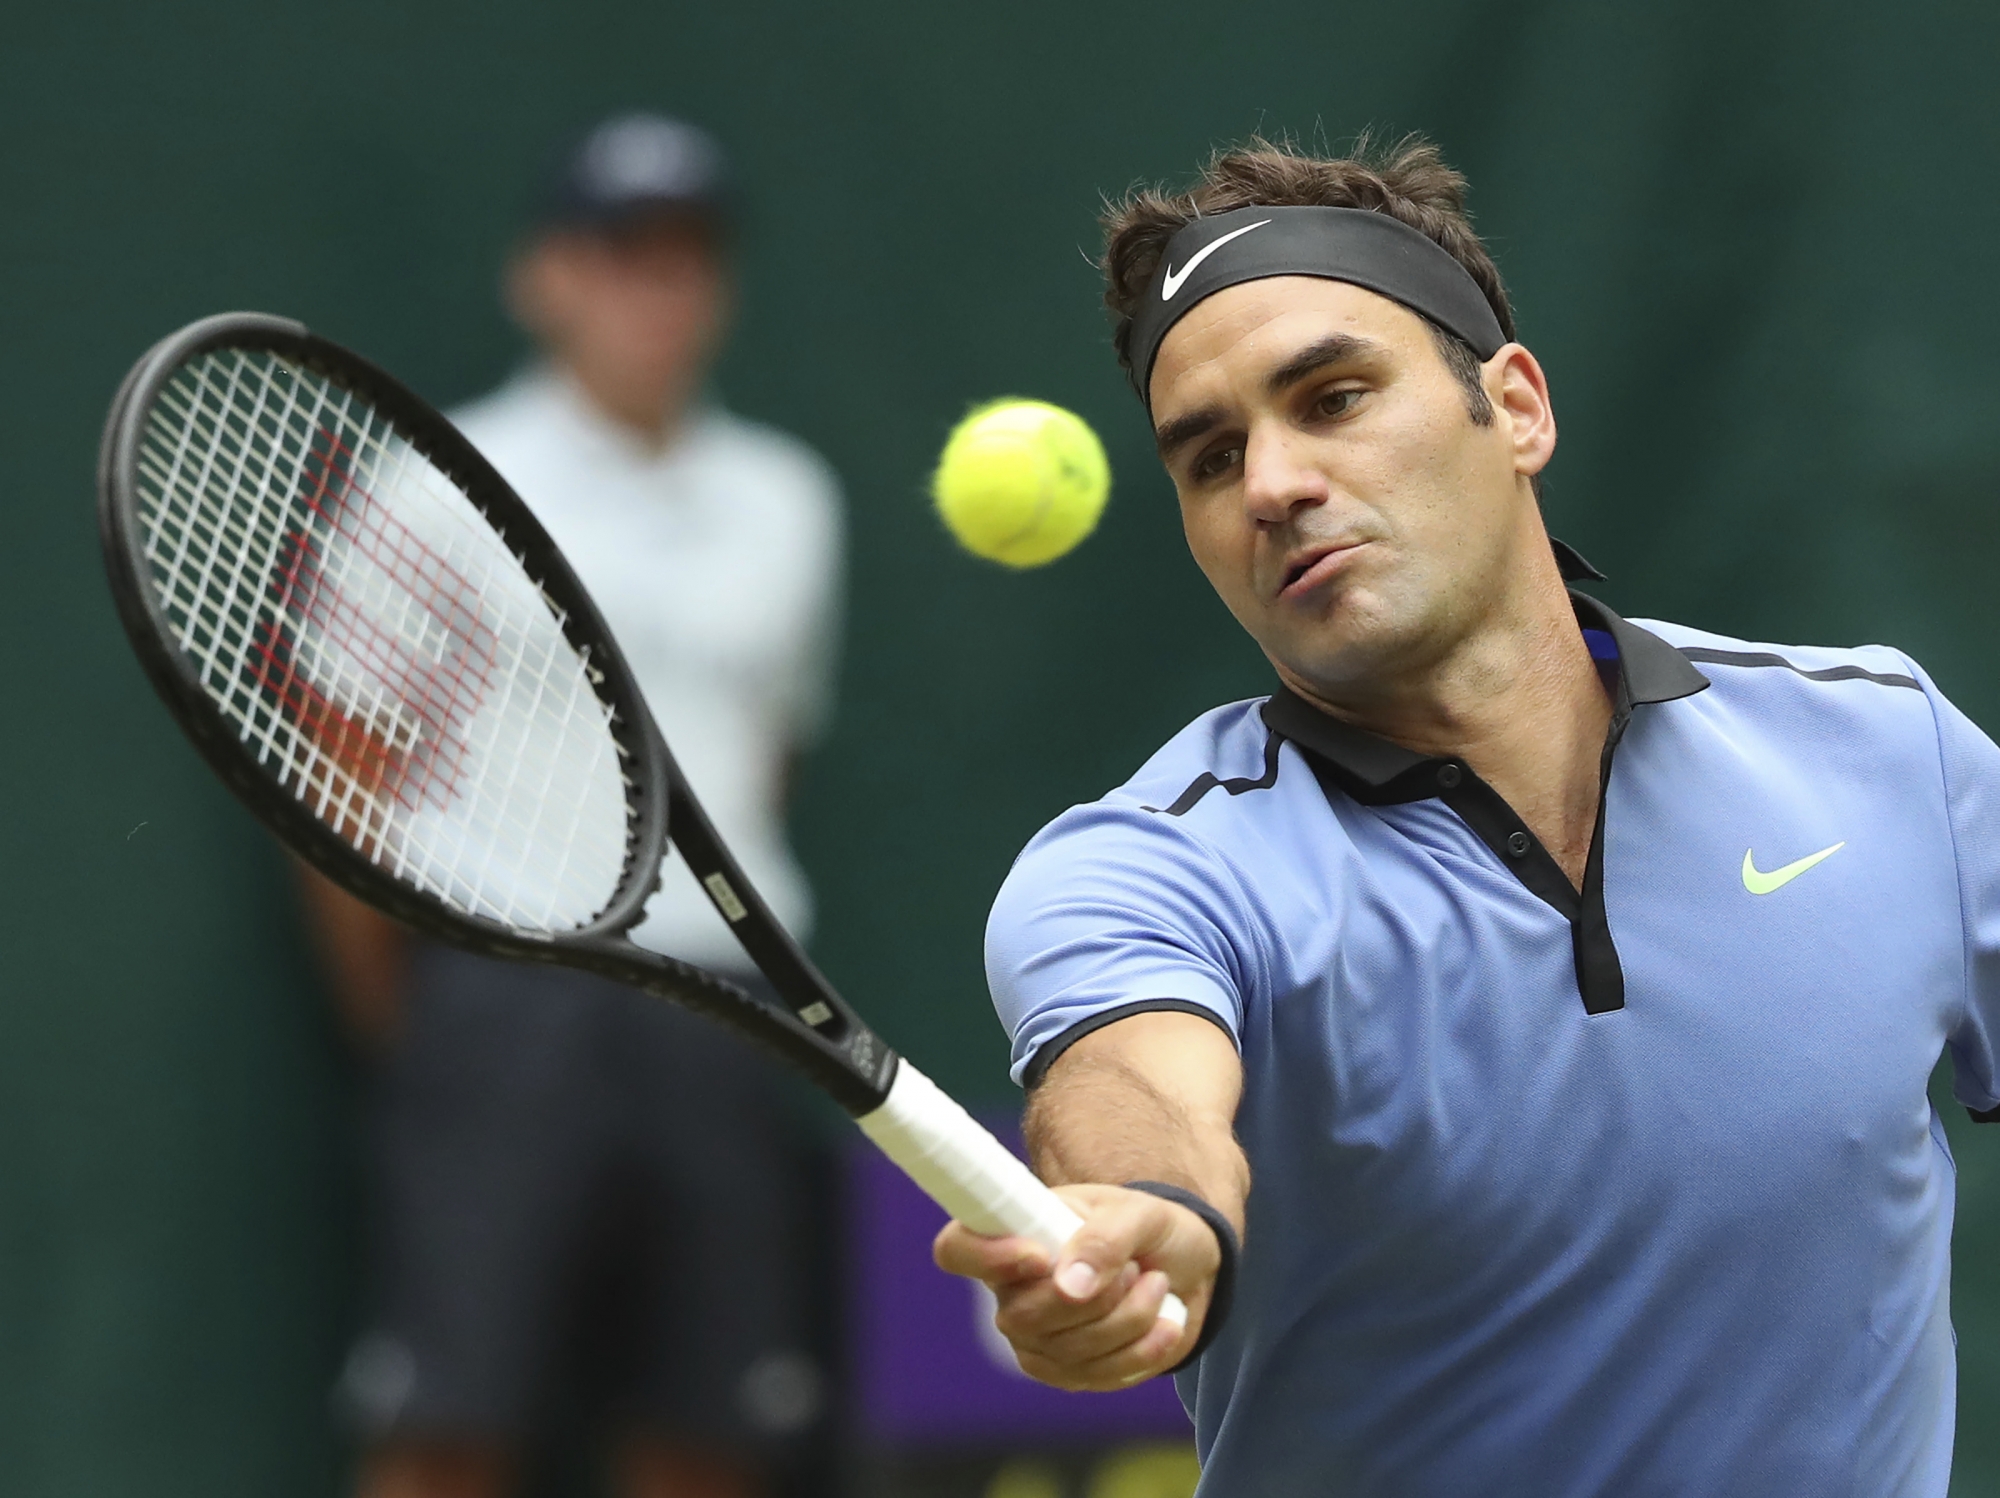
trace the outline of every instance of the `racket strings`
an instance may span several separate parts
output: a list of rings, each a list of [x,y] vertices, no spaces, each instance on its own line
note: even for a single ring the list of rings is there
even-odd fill
[[[594,918],[617,890],[630,850],[629,790],[610,708],[592,687],[602,676],[563,633],[564,620],[505,542],[457,486],[354,391],[268,352],[224,349],[194,357],[167,380],[150,412],[137,460],[138,520],[159,603],[204,688],[267,772],[358,852],[405,881],[465,911],[535,934],[571,929]]]

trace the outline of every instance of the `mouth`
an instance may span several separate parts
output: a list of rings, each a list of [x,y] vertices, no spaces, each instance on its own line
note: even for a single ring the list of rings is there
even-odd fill
[[[1356,540],[1314,544],[1295,553],[1287,560],[1277,595],[1280,601],[1294,601],[1315,590],[1336,576],[1365,542]]]

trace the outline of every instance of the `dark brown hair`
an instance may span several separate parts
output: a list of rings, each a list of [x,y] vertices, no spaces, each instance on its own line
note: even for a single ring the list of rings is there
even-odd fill
[[[1249,206],[1323,206],[1357,208],[1385,213],[1430,238],[1462,265],[1482,290],[1508,340],[1516,337],[1513,316],[1498,269],[1472,227],[1464,202],[1466,179],[1443,161],[1436,146],[1414,134],[1379,149],[1363,134],[1345,158],[1305,156],[1290,142],[1255,139],[1241,148],[1215,151],[1192,187],[1173,194],[1158,188],[1137,188],[1104,209],[1106,305],[1115,319],[1114,346],[1129,375],[1133,313],[1150,285],[1172,236],[1194,219]],[[1439,352],[1465,392],[1468,411],[1476,424],[1490,424],[1493,415],[1480,381],[1480,361],[1469,344],[1425,318]]]

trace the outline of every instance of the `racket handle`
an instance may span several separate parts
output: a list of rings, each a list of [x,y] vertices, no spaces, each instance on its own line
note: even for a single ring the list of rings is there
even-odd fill
[[[939,1205],[973,1232],[986,1236],[1024,1236],[1056,1255],[1082,1224],[1082,1219],[995,1137],[906,1059],[899,1057],[896,1075],[883,1105],[856,1120],[863,1132]],[[1188,1314],[1181,1300],[1169,1291],[1158,1315],[1184,1328]]]

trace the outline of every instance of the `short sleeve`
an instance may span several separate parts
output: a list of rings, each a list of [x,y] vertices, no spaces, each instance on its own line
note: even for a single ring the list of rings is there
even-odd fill
[[[1964,1010],[1949,1039],[1957,1099],[1977,1115],[2000,1110],[2000,1067],[1996,1067],[1996,1046],[2000,1046],[2000,748],[1919,673],[1919,678],[1932,706],[1936,722],[1949,821],[1955,849],[1966,947],[1966,1000]]]
[[[1046,828],[1024,851],[1002,886],[985,934],[987,973],[996,1008],[1012,1039],[1012,1076],[1030,1087],[1069,1042],[1105,1022],[1148,1009],[1178,1009],[1210,1018],[1240,1045],[1244,994],[1253,990],[1262,967],[1254,924],[1235,875],[1218,855],[1174,817],[1108,801],[1074,809]]]

